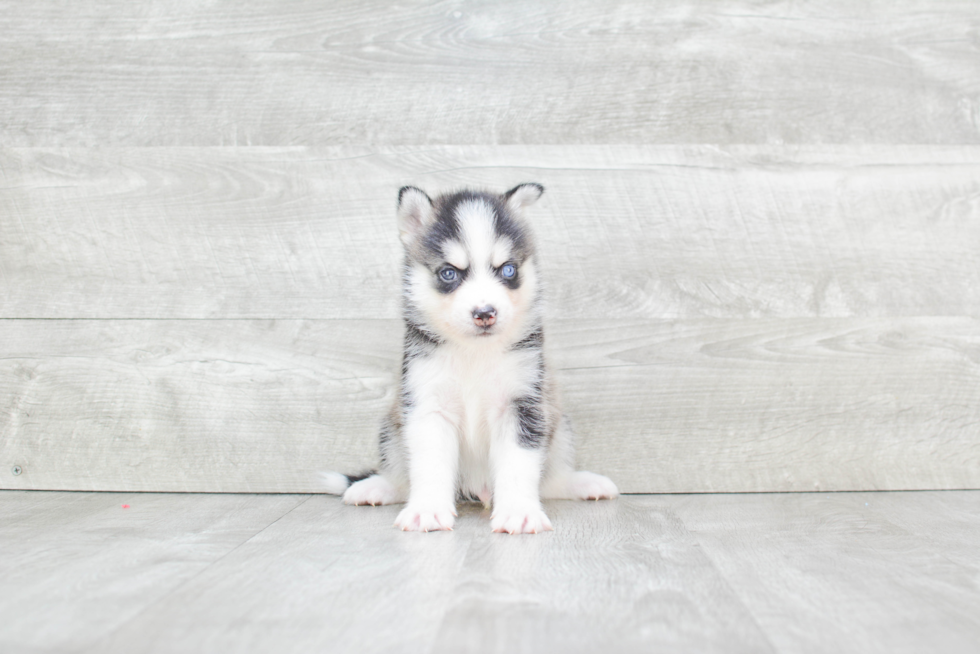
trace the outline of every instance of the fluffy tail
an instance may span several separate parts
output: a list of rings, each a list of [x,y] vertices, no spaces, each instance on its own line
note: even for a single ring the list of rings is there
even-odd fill
[[[375,471],[354,475],[346,475],[338,472],[330,471],[320,472],[320,478],[323,485],[324,492],[328,494],[343,495],[347,488],[354,483],[367,478],[375,474]]]

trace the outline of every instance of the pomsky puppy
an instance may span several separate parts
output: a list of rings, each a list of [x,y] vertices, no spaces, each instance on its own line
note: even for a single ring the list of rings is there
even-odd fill
[[[327,491],[343,495],[344,502],[357,505],[407,502],[394,525],[408,531],[451,530],[457,500],[479,500],[492,509],[491,526],[494,532],[535,533],[553,529],[541,503],[541,498],[600,499],[617,497],[617,486],[605,476],[574,469],[573,433],[560,408],[554,380],[543,355],[542,294],[534,242],[523,215],[526,208],[538,200],[545,189],[536,183],[521,184],[501,195],[467,189],[432,198],[416,187],[403,187],[398,194],[397,221],[404,250],[403,281],[404,350],[399,389],[380,431],[380,466],[378,472],[358,478],[326,472]]]

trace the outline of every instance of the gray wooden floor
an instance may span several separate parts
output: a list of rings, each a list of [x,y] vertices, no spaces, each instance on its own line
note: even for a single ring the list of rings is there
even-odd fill
[[[513,537],[490,533],[487,512],[466,504],[453,533],[404,534],[391,526],[398,507],[350,508],[334,496],[311,495],[168,494],[0,491],[0,650],[8,654],[23,652],[652,652],[977,652],[980,626],[980,491],[865,493],[695,495],[636,495],[599,503],[549,502],[554,533]]]

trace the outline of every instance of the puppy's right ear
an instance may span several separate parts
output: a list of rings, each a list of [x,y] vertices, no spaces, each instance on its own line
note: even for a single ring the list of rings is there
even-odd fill
[[[403,244],[407,247],[434,221],[434,210],[432,200],[425,192],[418,188],[410,186],[406,186],[399,189],[397,214],[400,237]]]

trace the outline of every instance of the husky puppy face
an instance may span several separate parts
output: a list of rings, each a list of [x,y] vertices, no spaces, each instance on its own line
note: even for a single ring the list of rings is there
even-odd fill
[[[538,199],[544,190],[539,184],[523,184],[501,195],[471,191],[465,191],[438,196],[435,201],[418,188],[404,186],[399,193],[398,220],[401,239],[406,255],[403,273],[406,321],[433,340],[463,345],[499,343],[509,344],[522,337],[529,323],[537,317],[538,281],[533,240],[524,222],[523,209]]]

